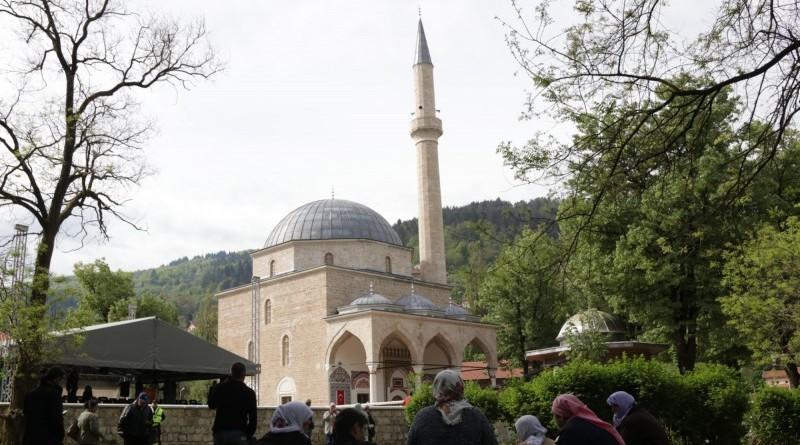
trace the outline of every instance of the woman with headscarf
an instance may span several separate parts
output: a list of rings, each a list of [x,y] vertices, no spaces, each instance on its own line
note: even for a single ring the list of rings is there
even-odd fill
[[[626,445],[624,440],[612,425],[602,420],[576,396],[571,394],[562,394],[555,398],[552,404],[552,414],[560,429],[559,434],[555,441],[556,445],[583,445],[587,444],[598,445]]]
[[[464,397],[464,383],[457,372],[450,370],[444,370],[437,374],[433,382],[433,394],[436,404],[424,408],[417,413],[409,431],[407,445],[497,445],[497,441],[492,428],[485,416],[479,409],[473,407]]]
[[[619,391],[610,395],[607,401],[613,412],[613,424],[624,440],[627,445],[669,445],[670,441],[664,428],[654,416],[637,404],[633,396],[623,391]]]
[[[552,439],[546,437],[547,429],[540,422],[537,417],[530,415],[523,415],[515,422],[515,429],[517,433],[518,442],[517,445],[553,445],[555,444]]]
[[[258,445],[311,445],[311,440],[303,432],[313,417],[313,411],[304,403],[297,401],[286,403],[277,407],[272,417],[270,431],[258,441]]]
[[[334,426],[333,441],[333,445],[369,445],[366,441],[367,424],[368,420],[364,412],[360,409],[360,405],[357,405],[358,408],[348,408],[341,411],[336,417]]]

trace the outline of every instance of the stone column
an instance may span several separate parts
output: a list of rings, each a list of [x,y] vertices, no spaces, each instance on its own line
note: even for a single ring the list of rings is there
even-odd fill
[[[379,379],[378,367],[376,363],[368,365],[369,375],[369,383],[370,387],[369,391],[370,395],[370,403],[380,402],[384,401],[382,394],[383,393]]]
[[[415,380],[414,385],[417,389],[420,385],[421,387],[423,373],[424,371],[424,365],[418,364],[416,365],[412,365]]]
[[[497,386],[496,377],[496,368],[488,367],[487,369],[490,379],[490,384],[493,389]]]

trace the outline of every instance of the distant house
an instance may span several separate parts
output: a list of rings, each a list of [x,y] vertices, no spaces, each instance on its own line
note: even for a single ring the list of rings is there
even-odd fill
[[[466,361],[462,363],[460,374],[462,379],[466,382],[472,381],[477,383],[482,387],[491,387],[491,378],[488,371],[486,362],[478,361]],[[523,372],[521,368],[516,368],[509,370],[504,367],[504,363],[500,362],[500,367],[495,371],[496,384],[499,388],[505,385],[506,380],[513,378],[519,378],[523,377]]]
[[[767,386],[770,386],[784,388],[790,388],[790,384],[789,379],[785,371],[781,369],[774,369],[772,370],[766,370],[762,372],[762,378],[765,382]]]

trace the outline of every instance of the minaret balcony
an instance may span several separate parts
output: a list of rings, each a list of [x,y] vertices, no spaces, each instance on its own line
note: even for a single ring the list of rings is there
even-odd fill
[[[442,135],[442,123],[440,119],[436,117],[421,117],[413,119],[410,123],[410,133],[412,137],[416,137],[415,134],[420,133],[424,133],[424,138],[437,138]]]

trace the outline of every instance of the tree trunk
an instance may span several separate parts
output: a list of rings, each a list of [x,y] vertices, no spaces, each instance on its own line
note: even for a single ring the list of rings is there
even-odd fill
[[[681,327],[676,334],[676,340],[675,342],[678,367],[681,373],[692,371],[695,367],[697,351],[697,340],[693,329],[681,322]]]
[[[800,382],[800,374],[798,371],[797,363],[791,361],[785,365],[784,369],[788,377],[789,383],[790,383],[790,387],[794,389],[797,388]]]

